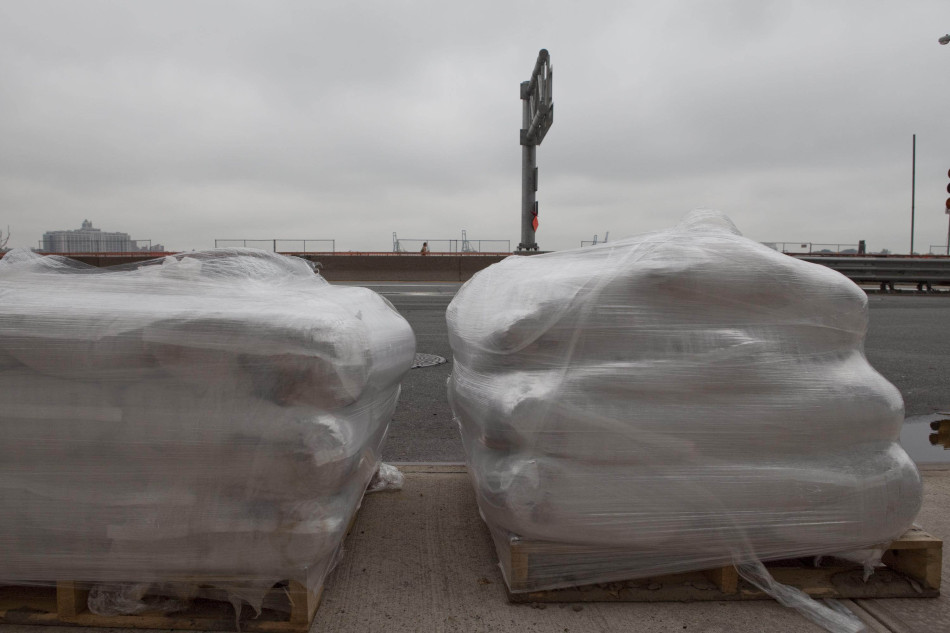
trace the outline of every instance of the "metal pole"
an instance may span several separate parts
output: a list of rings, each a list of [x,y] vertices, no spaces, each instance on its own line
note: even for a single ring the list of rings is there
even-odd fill
[[[914,252],[914,231],[915,209],[915,171],[916,149],[916,134],[913,135],[912,156],[912,196],[911,219],[910,253],[912,256]]]
[[[534,217],[533,212],[536,200],[536,189],[534,185],[534,176],[536,164],[536,145],[529,141],[522,144],[522,210],[521,225],[522,225],[520,250],[529,250],[537,248],[534,229],[532,223]],[[530,115],[529,82],[521,82],[521,94],[523,102],[523,120],[522,135],[526,132],[530,124]]]
[[[536,203],[536,193],[532,182],[536,163],[536,146],[526,144],[523,148],[522,201],[522,226],[521,245],[518,249],[527,250],[536,249],[537,245],[533,223],[534,217],[533,213]]]
[[[520,96],[523,102],[523,123],[520,133],[520,143],[522,147],[522,194],[521,241],[518,250],[538,250],[535,227],[538,208],[536,197],[538,186],[538,172],[536,164],[536,147],[542,142],[553,122],[552,79],[552,70],[550,66],[550,55],[546,49],[541,49],[529,80],[520,84]]]
[[[950,255],[950,212],[948,212],[948,228],[947,245],[947,249],[946,253],[949,257]]]

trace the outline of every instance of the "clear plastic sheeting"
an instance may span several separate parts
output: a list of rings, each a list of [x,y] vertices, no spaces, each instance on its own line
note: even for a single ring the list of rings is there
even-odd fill
[[[824,604],[819,603],[800,590],[777,582],[774,579],[762,563],[757,561],[735,565],[741,577],[774,598],[784,606],[798,610],[808,619],[829,631],[836,633],[859,633],[868,629],[856,616],[852,611],[836,600],[829,600]]]
[[[455,365],[447,387],[481,510],[501,550],[512,538],[557,543],[558,554],[532,569],[531,591],[792,557],[864,550],[896,538],[910,527],[921,505],[921,482],[915,466],[897,442],[904,412],[900,393],[868,364],[862,349],[868,321],[866,294],[845,277],[825,267],[799,261],[742,237],[729,219],[716,212],[698,210],[672,229],[574,251],[511,257],[477,274],[461,288],[446,312]]]
[[[0,468],[0,584],[42,584],[65,580],[99,586],[92,594],[96,608],[108,612],[134,609],[150,591],[170,598],[160,603],[170,608],[198,592],[214,589],[259,608],[265,592],[276,583],[295,581],[316,592],[334,563],[348,525],[379,462],[381,446],[399,394],[399,382],[414,360],[415,340],[411,328],[386,300],[368,289],[331,286],[304,261],[246,248],[192,253],[132,266],[98,269],[66,259],[13,250],[0,263]]]
[[[392,492],[402,490],[405,478],[403,474],[395,465],[381,462],[366,489],[366,493],[383,492]]]

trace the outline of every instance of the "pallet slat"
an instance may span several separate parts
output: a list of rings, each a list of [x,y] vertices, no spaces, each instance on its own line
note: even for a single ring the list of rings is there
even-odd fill
[[[894,549],[886,552],[882,560],[887,566],[903,573],[921,582],[924,586],[939,589],[941,580],[942,562],[942,542],[939,546],[923,549]]]
[[[85,611],[89,594],[88,590],[83,590],[77,587],[76,583],[70,582],[58,582],[56,589],[56,610],[59,617],[64,618],[68,618],[75,617]]]
[[[240,621],[240,630],[263,633],[304,633],[308,630],[319,605],[322,589],[315,593],[311,592],[301,583],[291,580],[285,588],[276,588],[271,591],[285,592],[290,602],[290,614],[266,610],[258,617],[253,617],[253,611],[245,608],[238,619],[230,602],[199,600],[186,611],[168,614],[149,612],[133,615],[106,616],[92,613],[87,608],[88,590],[73,582],[61,581],[54,586],[0,586],[0,623],[50,625],[68,625],[89,627],[234,631]]]
[[[559,558],[576,563],[580,552],[589,553],[593,560],[609,560],[623,552],[527,540],[512,535],[500,540],[495,533],[496,544],[509,585],[509,599],[514,602],[673,601],[728,600],[766,599],[768,595],[741,579],[732,565],[691,572],[541,591],[531,591],[536,572],[547,573],[557,567]],[[813,558],[769,562],[766,566],[777,581],[800,589],[816,598],[935,597],[939,595],[942,565],[942,541],[919,529],[913,528],[887,546],[882,561],[885,567],[879,569],[865,582],[863,566],[828,557],[820,567],[814,567]]]
[[[322,587],[319,593],[315,595],[306,588],[303,584],[296,581],[290,581],[288,589],[288,595],[292,609],[289,619],[290,623],[298,625],[306,629],[308,629],[319,605],[322,592]]]

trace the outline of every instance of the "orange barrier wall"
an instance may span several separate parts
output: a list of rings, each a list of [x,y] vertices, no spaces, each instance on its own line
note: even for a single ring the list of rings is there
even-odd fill
[[[336,253],[332,254],[294,253],[294,255],[320,264],[321,273],[328,281],[434,281],[453,282],[466,281],[478,271],[505,258],[508,254],[433,254],[422,256],[418,254],[376,253]],[[165,253],[95,253],[91,254],[70,254],[65,256],[93,266],[102,267],[142,262],[169,255]]]

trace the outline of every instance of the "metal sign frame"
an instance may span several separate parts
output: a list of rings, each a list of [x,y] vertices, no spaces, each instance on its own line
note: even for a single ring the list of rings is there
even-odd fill
[[[538,171],[536,165],[536,147],[540,145],[553,123],[553,72],[548,51],[542,48],[529,80],[520,84],[520,93],[523,104],[523,126],[520,132],[520,142],[522,146],[522,197],[521,220],[521,242],[518,247],[519,251],[538,250],[535,234],[538,227],[538,204],[536,198],[538,187]]]

